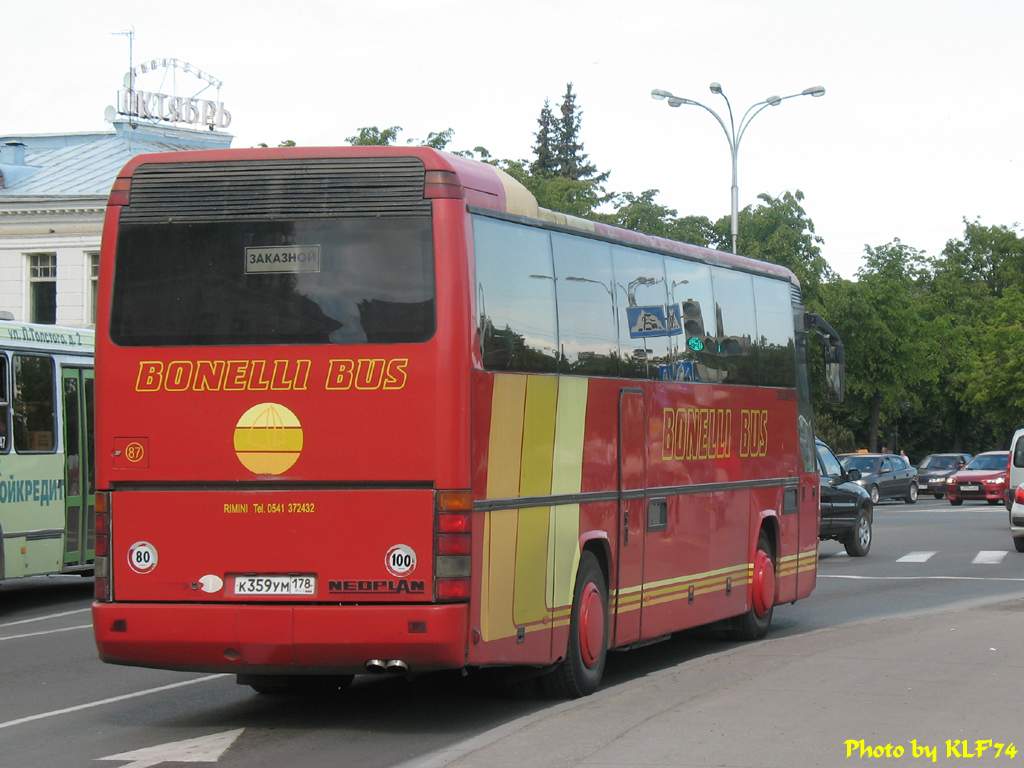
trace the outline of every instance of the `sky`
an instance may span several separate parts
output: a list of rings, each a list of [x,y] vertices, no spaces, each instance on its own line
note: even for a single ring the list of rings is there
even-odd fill
[[[801,190],[827,260],[844,277],[855,275],[866,245],[881,245],[895,238],[934,255],[963,232],[964,218],[1010,227],[1024,220],[1020,176],[1024,161],[1021,41],[1024,3],[1017,0],[782,0],[570,1],[394,0],[390,2],[221,0],[152,3],[39,0],[4,8],[0,60],[0,135],[98,130],[128,67],[127,41],[113,32],[135,28],[135,59],[173,57],[193,63],[225,82],[220,97],[232,115],[233,147],[292,140],[303,145],[341,145],[363,125],[403,126],[402,141],[452,127],[454,150],[484,145],[495,157],[529,158],[544,98],[556,105],[570,80],[578,94],[585,150],[599,169],[612,171],[607,188],[620,192],[659,189],[659,201],[685,215],[724,216],[730,211],[730,154],[724,134],[711,115],[692,105],[673,109],[649,96],[653,88],[665,89],[722,111],[726,103],[707,88],[719,81],[738,115],[755,102],[822,84],[826,96],[793,98],[758,114],[739,148],[739,206],[754,204],[758,194]]]

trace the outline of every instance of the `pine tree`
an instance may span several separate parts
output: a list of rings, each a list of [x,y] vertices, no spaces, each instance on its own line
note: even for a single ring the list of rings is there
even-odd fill
[[[597,174],[596,166],[589,162],[580,135],[581,131],[582,113],[577,108],[571,82],[568,82],[560,107],[561,117],[557,124],[557,138],[554,149],[558,175],[573,180],[584,180],[602,183],[608,178],[608,173]]]
[[[554,144],[558,131],[558,127],[555,123],[549,100],[545,99],[538,121],[538,130],[535,134],[536,142],[533,148],[535,158],[530,167],[530,172],[535,175],[544,176],[552,176],[556,174],[558,169],[554,153]]]

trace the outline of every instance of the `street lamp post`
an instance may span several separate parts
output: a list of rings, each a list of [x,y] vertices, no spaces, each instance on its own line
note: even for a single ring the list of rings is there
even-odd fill
[[[826,93],[823,86],[812,86],[800,92],[784,96],[773,95],[751,105],[743,115],[737,127],[729,99],[718,82],[712,82],[709,87],[711,92],[721,96],[726,102],[729,121],[728,127],[719,114],[706,105],[694,100],[677,96],[666,90],[655,89],[650,92],[653,99],[660,100],[667,100],[668,105],[674,108],[684,105],[690,105],[702,108],[714,117],[724,132],[730,148],[732,168],[731,204],[731,232],[733,253],[737,253],[738,223],[738,153],[741,140],[753,119],[764,109],[769,106],[777,106],[785,100],[801,96],[821,97]]]

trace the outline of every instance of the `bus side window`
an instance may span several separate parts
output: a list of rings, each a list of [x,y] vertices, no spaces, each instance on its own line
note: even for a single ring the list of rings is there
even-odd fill
[[[610,245],[600,241],[571,235],[556,233],[551,236],[555,263],[560,359],[560,372],[581,375],[614,376],[618,374],[618,339],[615,319],[614,282]]]
[[[8,453],[10,448],[9,433],[9,387],[8,360],[6,354],[0,352],[0,453]]]
[[[756,355],[758,374],[758,384],[763,386],[794,387],[796,374],[794,322],[791,300],[790,283],[754,275],[753,280],[756,319]]]
[[[549,233],[543,229],[477,216],[473,217],[476,272],[476,300],[484,366],[487,370],[533,372],[557,372],[557,348],[555,282]]]
[[[51,453],[56,451],[55,431],[56,415],[54,395],[54,361],[48,357],[34,355],[16,354],[14,358],[14,431],[14,448],[19,453]]]
[[[716,327],[714,354],[718,355],[719,364],[726,372],[723,384],[758,385],[757,365],[753,347],[757,333],[756,328],[752,279],[750,274],[713,266],[712,275],[715,304],[714,323]]]
[[[650,379],[667,378],[670,361],[668,336],[669,328],[664,257],[660,254],[614,245],[612,250],[619,332],[620,376],[628,378],[645,378]]]
[[[710,267],[705,264],[667,257],[665,261],[669,303],[669,337],[671,341],[673,365],[669,380],[692,382],[711,382],[720,380],[711,351],[714,346],[714,305]]]

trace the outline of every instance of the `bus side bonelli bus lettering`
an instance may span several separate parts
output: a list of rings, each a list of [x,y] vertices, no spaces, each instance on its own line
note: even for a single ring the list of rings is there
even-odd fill
[[[135,392],[162,392],[273,391],[308,391],[312,364],[309,359],[278,359],[273,360],[177,360],[168,362],[148,360],[140,361],[135,386]],[[316,377],[324,382],[324,391],[349,391],[401,390],[407,385],[408,358],[342,358],[328,360],[326,371]]]

